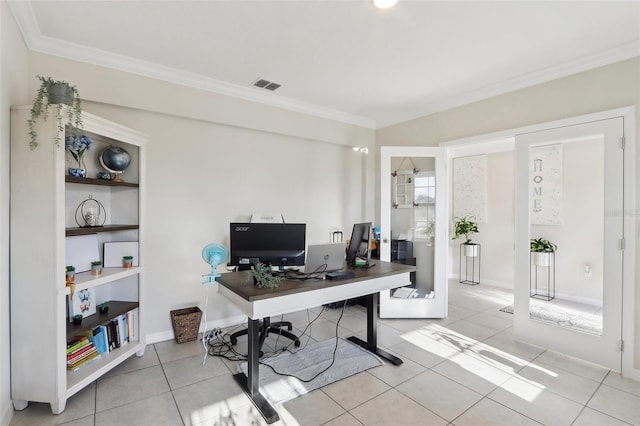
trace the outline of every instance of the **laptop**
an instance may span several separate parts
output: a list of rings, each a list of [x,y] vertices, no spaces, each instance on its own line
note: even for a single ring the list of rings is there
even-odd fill
[[[332,243],[313,245],[308,246],[306,255],[307,255],[304,269],[304,273],[308,274],[313,273],[319,273],[340,270],[343,268],[344,264],[346,245],[345,241],[338,243]]]

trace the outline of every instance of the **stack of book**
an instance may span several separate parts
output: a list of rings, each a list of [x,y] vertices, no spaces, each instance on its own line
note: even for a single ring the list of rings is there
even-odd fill
[[[100,358],[100,354],[94,345],[87,337],[82,336],[73,340],[67,344],[67,370],[72,371],[76,371],[93,361]]]
[[[106,342],[107,351],[119,348],[135,338],[136,334],[135,327],[137,323],[137,318],[138,310],[136,308],[105,323],[98,327],[103,331]]]
[[[91,329],[85,331],[74,337],[67,347],[67,369],[71,371],[76,371],[91,361],[99,358],[101,354],[107,353],[124,345],[133,340],[137,339],[137,322],[138,308],[122,314]]]

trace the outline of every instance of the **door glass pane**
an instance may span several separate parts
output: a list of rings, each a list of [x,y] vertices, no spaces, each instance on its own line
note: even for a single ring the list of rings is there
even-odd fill
[[[394,298],[419,299],[431,299],[435,297],[434,288],[434,249],[436,192],[435,187],[435,159],[431,157],[393,157],[391,161],[392,177],[391,175],[392,198],[390,215],[391,219],[391,261],[401,263],[415,265],[417,269],[412,278],[412,284],[392,291],[390,295]]]
[[[577,140],[559,141],[548,145],[534,146],[529,149],[530,215],[530,280],[529,319],[586,333],[602,335],[602,318],[604,267],[604,221],[605,217],[604,188],[604,141],[601,136]]]

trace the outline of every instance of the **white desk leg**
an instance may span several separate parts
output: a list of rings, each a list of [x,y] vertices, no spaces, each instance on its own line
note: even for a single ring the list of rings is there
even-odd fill
[[[247,377],[242,372],[238,373],[233,376],[236,381],[245,391],[265,420],[269,424],[273,423],[279,420],[279,416],[275,410],[261,394],[259,391],[259,364],[260,342],[260,320],[256,320],[248,318],[248,354]]]
[[[366,342],[354,336],[349,337],[348,340],[364,348],[389,361],[395,365],[399,365],[403,363],[401,359],[377,347],[377,309],[379,293],[375,293],[366,296],[367,310],[367,340]]]

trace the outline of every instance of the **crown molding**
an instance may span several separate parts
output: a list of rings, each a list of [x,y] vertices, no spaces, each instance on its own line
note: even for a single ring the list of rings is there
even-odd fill
[[[421,117],[479,101],[581,72],[640,56],[640,39],[588,56],[489,85],[479,89],[454,95],[431,102],[426,102],[422,108],[400,118],[376,121],[367,117],[358,116],[285,97],[270,93],[259,92],[251,87],[245,87],[160,65],[44,36],[40,32],[30,1],[11,0],[7,2],[26,43],[30,50],[143,76],[198,89],[293,111],[308,115],[371,129],[378,129],[413,120]]]
[[[493,84],[477,90],[467,92],[429,103],[409,117],[394,121],[377,121],[378,129],[413,120],[425,116],[476,102],[493,97],[582,72],[640,56],[640,39],[601,52],[540,70]]]
[[[41,35],[41,33],[29,1],[7,1],[27,45],[30,50],[51,55],[147,77],[258,103],[281,108],[308,115],[371,129],[375,129],[375,121],[369,118],[345,113],[341,111],[323,107],[270,93],[262,93],[253,88],[232,84],[200,75],[105,51]]]

